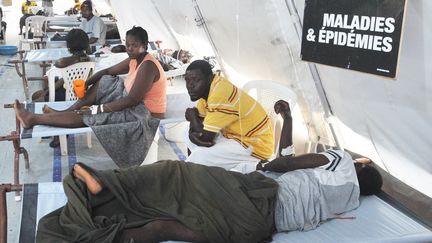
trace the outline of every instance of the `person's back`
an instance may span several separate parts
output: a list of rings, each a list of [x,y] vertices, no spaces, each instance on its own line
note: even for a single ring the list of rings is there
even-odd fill
[[[69,31],[65,38],[67,47],[69,51],[72,55],[68,57],[61,58],[54,63],[54,66],[58,68],[63,68],[74,64],[80,62],[86,62],[90,60],[86,52],[89,47],[89,40],[87,34],[83,30],[79,29],[73,29]]]
[[[54,63],[54,67],[59,68],[64,68],[79,62],[86,62],[90,61],[90,57],[85,53],[89,46],[88,42],[88,38],[85,32],[80,29],[73,29],[66,35],[66,44],[71,56],[65,57],[59,59]],[[63,86],[63,81],[61,77],[56,77],[55,86],[55,101],[65,101],[65,90]],[[32,102],[39,102],[48,101],[48,88],[42,90],[36,91],[32,96]]]

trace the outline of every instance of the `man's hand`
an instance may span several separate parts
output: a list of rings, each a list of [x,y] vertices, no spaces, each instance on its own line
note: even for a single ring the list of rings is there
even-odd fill
[[[215,143],[212,141],[206,142],[201,140],[202,133],[196,132],[190,132],[189,134],[189,138],[191,142],[199,146],[206,147],[210,147],[214,145]]]
[[[289,103],[283,100],[280,100],[276,102],[274,106],[274,109],[277,114],[281,114],[284,118],[291,115],[290,106],[289,108]]]
[[[266,171],[266,169],[264,167],[270,162],[267,160],[261,160],[258,164],[257,163],[256,170]]]
[[[185,117],[187,121],[190,121],[195,118],[199,116],[199,113],[197,108],[195,107],[191,108],[187,108],[185,112]]]

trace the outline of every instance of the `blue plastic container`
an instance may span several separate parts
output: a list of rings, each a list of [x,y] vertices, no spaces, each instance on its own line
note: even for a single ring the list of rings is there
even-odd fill
[[[17,51],[17,46],[0,46],[0,55],[15,55]]]

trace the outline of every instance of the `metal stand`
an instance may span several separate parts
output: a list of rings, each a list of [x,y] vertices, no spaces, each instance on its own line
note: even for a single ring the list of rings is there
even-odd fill
[[[22,189],[22,185],[17,184],[11,185],[13,184],[1,184],[0,187],[0,243],[7,243],[7,212],[6,193],[9,192],[14,191],[19,193]]]
[[[14,149],[14,184],[18,185],[19,183],[19,158],[20,154],[23,154],[25,162],[25,168],[29,170],[29,158],[27,150],[23,147],[21,147],[20,141],[21,143],[20,133],[21,131],[20,122],[18,118],[16,118],[16,130],[11,132],[11,134],[6,136],[0,136],[0,141],[12,141]],[[16,201],[20,201],[20,191],[15,191],[16,193]],[[12,105],[5,105],[4,107],[9,109]]]

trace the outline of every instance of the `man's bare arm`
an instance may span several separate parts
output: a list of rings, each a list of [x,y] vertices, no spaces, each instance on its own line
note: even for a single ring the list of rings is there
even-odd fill
[[[193,107],[195,108],[187,108],[185,113],[185,117],[190,123],[189,135],[189,139],[195,144],[199,146],[210,147],[214,145],[214,140],[216,136],[216,133],[204,130],[203,127],[203,118],[200,117],[197,108]]]
[[[288,156],[280,157],[273,160],[269,162],[265,161],[260,162],[257,166],[257,170],[270,171],[283,173],[299,169],[315,168],[324,165],[328,163],[329,161],[327,157],[321,154],[314,154],[306,154],[294,157]]]

